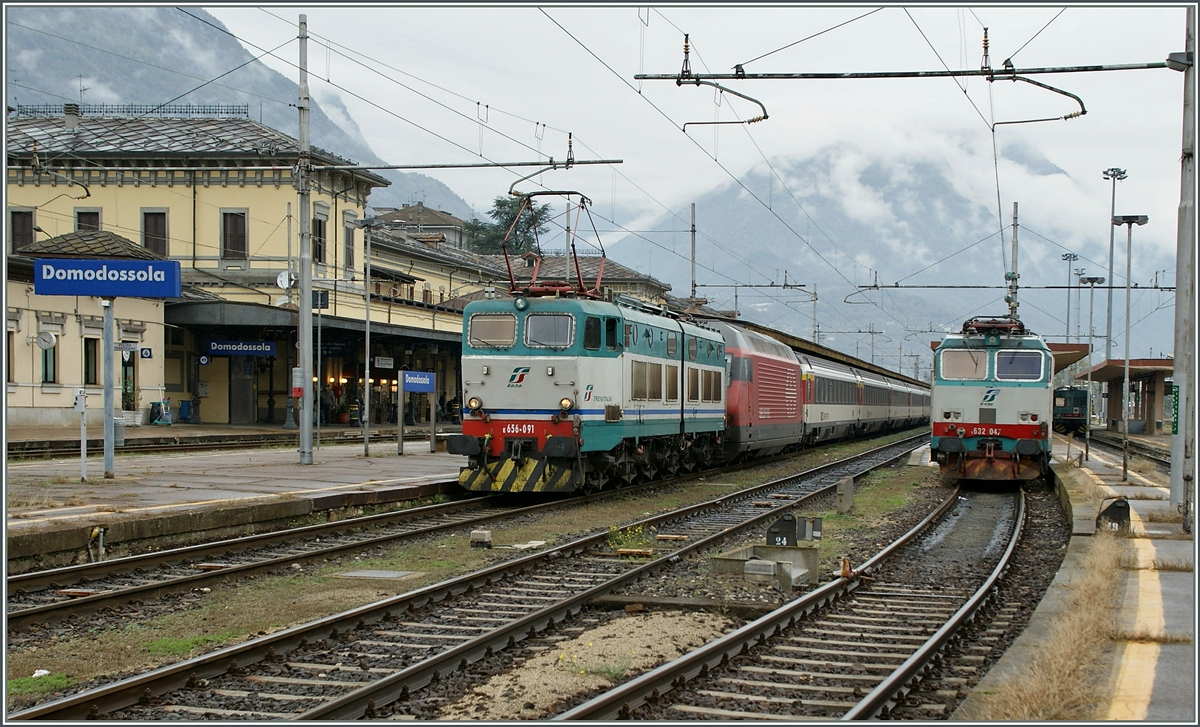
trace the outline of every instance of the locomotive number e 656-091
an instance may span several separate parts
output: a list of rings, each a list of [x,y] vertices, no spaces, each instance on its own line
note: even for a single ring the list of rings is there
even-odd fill
[[[531,434],[535,434],[535,425],[532,423],[505,423],[501,429],[502,434],[513,434],[518,435]]]

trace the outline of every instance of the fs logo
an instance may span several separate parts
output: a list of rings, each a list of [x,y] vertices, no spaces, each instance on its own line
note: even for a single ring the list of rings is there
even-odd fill
[[[998,388],[990,388],[985,390],[983,398],[981,402],[982,405],[994,405],[996,398],[1000,391]]]
[[[593,392],[593,384],[588,384],[585,389],[585,394],[583,400],[586,401],[591,401]]]
[[[509,387],[519,387],[524,380],[526,374],[530,372],[530,367],[515,367],[510,377],[508,384]]]

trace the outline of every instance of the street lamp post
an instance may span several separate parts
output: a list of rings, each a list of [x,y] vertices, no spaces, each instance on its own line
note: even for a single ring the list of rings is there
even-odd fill
[[[1078,260],[1078,255],[1074,253],[1065,253],[1061,255],[1062,260],[1068,262],[1067,294],[1066,334],[1064,340],[1065,344],[1070,342],[1070,320],[1071,286],[1071,281],[1072,263]]]
[[[1114,279],[1113,274],[1114,256],[1115,224],[1110,226],[1110,244],[1108,270],[1107,278],[1110,282],[1108,292],[1107,307],[1106,344],[1105,360],[1111,360],[1112,322],[1113,293],[1111,283]],[[1107,180],[1112,180],[1112,198],[1110,216],[1115,219],[1115,192],[1116,182],[1127,177],[1126,171],[1114,167],[1103,171],[1103,177]]]
[[[1148,223],[1148,215],[1124,215],[1111,217],[1113,226],[1127,225],[1126,308],[1125,316],[1124,357],[1124,374],[1122,408],[1123,434],[1123,476],[1122,481],[1128,481],[1129,404],[1130,388],[1129,373],[1130,300],[1131,296],[1130,282],[1131,278],[1131,243],[1132,227],[1135,223],[1140,226]]]
[[[1090,430],[1092,426],[1092,402],[1093,398],[1092,381],[1093,325],[1094,301],[1094,285],[1106,283],[1104,277],[1081,277],[1079,280],[1081,284],[1086,284],[1090,286],[1089,303],[1088,369],[1087,374],[1087,417],[1085,431],[1085,459],[1090,461]]]

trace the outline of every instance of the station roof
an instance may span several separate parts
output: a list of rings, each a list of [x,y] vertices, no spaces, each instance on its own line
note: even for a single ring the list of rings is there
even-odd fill
[[[1048,343],[1047,345],[1054,357],[1054,373],[1057,374],[1071,365],[1087,357],[1088,353],[1088,344]]]
[[[1169,359],[1129,359],[1129,370],[1131,379],[1144,374],[1164,372],[1170,374],[1174,369],[1174,360]],[[1090,370],[1092,380],[1096,382],[1121,381],[1124,377],[1124,359],[1108,360],[1095,366]],[[1077,379],[1086,378],[1088,372],[1084,371],[1076,375]]]

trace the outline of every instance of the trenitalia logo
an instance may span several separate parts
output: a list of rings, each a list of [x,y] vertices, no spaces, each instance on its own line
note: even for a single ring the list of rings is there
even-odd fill
[[[508,382],[510,386],[515,385],[520,385],[523,381],[525,377],[530,371],[530,367],[515,367]]]
[[[37,259],[34,265],[34,286],[36,294],[109,297],[176,298],[181,297],[181,282],[180,265],[178,261],[121,259],[117,258],[95,259],[64,259]]]
[[[985,392],[981,404],[987,405],[994,404],[998,394],[1001,391],[997,388],[990,388],[985,390]]]
[[[588,384],[585,389],[584,401],[591,401],[593,393],[593,384]]]

